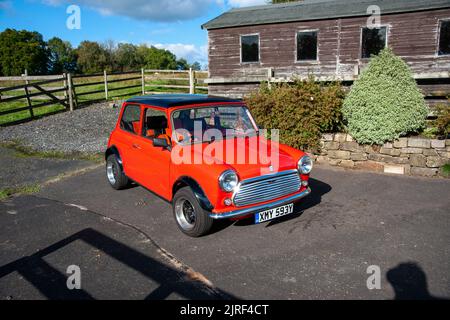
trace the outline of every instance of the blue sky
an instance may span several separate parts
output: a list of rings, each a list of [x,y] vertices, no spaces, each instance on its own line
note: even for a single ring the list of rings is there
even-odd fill
[[[46,41],[55,36],[71,42],[74,47],[84,40],[89,40],[102,42],[109,40],[138,44],[143,43],[170,50],[180,57],[186,58],[189,62],[198,61],[204,66],[207,62],[207,31],[200,28],[202,24],[228,10],[233,7],[265,4],[267,0],[116,0],[80,0],[76,1],[56,0],[0,0],[0,31],[7,28],[22,29],[40,32]],[[79,5],[81,14],[81,29],[70,30],[66,26],[66,21],[70,15],[66,11],[69,5]]]

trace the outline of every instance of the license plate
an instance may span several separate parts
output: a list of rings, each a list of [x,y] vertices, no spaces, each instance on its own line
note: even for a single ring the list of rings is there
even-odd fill
[[[258,213],[255,214],[255,223],[259,223],[274,219],[283,216],[290,214],[293,212],[293,203],[292,203],[285,205],[268,210]]]

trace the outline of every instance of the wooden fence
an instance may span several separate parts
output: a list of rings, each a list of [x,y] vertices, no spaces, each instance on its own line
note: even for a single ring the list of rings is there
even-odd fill
[[[96,74],[78,75],[67,74],[46,76],[29,76],[26,72],[22,76],[6,77],[0,77],[0,125],[12,124],[32,119],[39,115],[68,110],[72,111],[81,106],[95,102],[138,95],[165,93],[207,93],[208,88],[205,82],[209,72],[189,70],[148,70],[142,69],[138,71],[111,73],[104,72]],[[49,110],[44,110],[49,106],[53,107]]]

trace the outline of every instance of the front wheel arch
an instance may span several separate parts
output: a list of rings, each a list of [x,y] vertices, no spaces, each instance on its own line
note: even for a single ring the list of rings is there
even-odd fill
[[[202,208],[203,209],[210,212],[214,208],[203,190],[197,181],[190,177],[186,176],[181,176],[174,184],[172,190],[172,200],[175,195],[177,191],[184,187],[190,187],[196,198]]]
[[[109,156],[113,154],[114,156],[115,154],[118,163],[122,172],[124,172],[122,159],[120,153],[118,149],[115,145],[111,145],[105,152],[105,162]]]

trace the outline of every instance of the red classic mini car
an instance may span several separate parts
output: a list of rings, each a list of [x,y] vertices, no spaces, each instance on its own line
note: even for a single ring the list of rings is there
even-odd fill
[[[309,174],[312,168],[312,161],[304,152],[276,142],[276,139],[265,139],[264,131],[258,127],[246,106],[241,100],[203,95],[152,95],[132,98],[123,103],[117,124],[111,134],[105,155],[107,180],[114,189],[123,189],[131,180],[148,189],[162,198],[172,203],[174,218],[181,231],[190,236],[200,236],[209,232],[215,219],[240,219],[253,216],[256,224],[293,213],[293,203],[312,192],[308,186]]]

